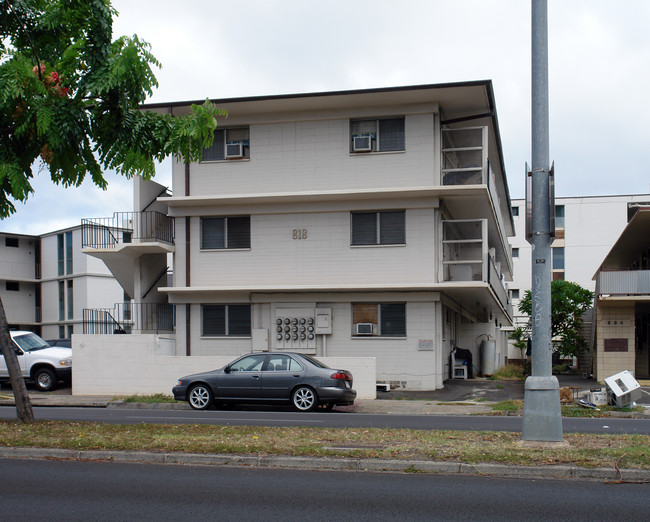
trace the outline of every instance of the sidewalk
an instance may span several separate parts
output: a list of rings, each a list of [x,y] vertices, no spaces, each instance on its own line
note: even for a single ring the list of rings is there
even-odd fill
[[[524,400],[524,381],[517,381],[478,379],[468,380],[447,380],[443,389],[432,391],[415,391],[395,390],[388,392],[377,392],[377,400],[357,400],[353,406],[336,408],[343,411],[374,414],[435,415],[484,415],[493,413],[492,404],[506,400]],[[71,395],[71,390],[63,388],[51,393],[45,393],[29,390],[29,394],[33,406],[63,407],[82,407],[152,409],[190,409],[186,402],[146,404],[142,403],[124,403],[113,395],[89,396]],[[582,398],[586,396],[591,388],[601,388],[594,379],[583,379],[579,376],[559,375],[560,387],[569,386],[575,388],[578,396]],[[636,413],[615,412],[617,417],[621,416],[650,418],[650,387],[644,386],[645,392],[638,404],[646,408],[644,412]],[[14,405],[12,390],[4,385],[0,391],[0,405]]]

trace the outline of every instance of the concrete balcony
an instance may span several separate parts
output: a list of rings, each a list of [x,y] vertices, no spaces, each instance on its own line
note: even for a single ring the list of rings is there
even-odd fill
[[[502,323],[511,321],[513,314],[512,307],[500,268],[488,246],[488,225],[485,219],[473,220],[446,220],[442,222],[443,230],[442,253],[442,282],[449,283],[447,292],[479,316],[500,318]]]

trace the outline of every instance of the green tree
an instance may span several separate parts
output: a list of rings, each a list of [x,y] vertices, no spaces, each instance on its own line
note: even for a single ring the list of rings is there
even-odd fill
[[[79,186],[88,174],[97,186],[106,189],[105,170],[113,170],[129,178],[137,174],[149,179],[155,172],[155,162],[174,154],[185,162],[198,161],[204,148],[212,144],[217,117],[227,114],[207,101],[203,105],[193,106],[190,114],[181,118],[140,110],[140,106],[158,84],[152,69],[160,66],[150,51],[150,45],[135,36],[112,39],[112,19],[117,14],[108,0],[0,0],[0,219],[15,212],[13,201],[24,202],[33,191],[30,181],[36,172],[48,171],[53,182],[66,186]],[[0,339],[7,364],[16,359],[11,344],[3,309],[0,313]],[[20,420],[33,420],[27,394],[22,383],[24,397],[19,398],[12,378],[18,413]],[[22,413],[19,402],[25,406]]]
[[[562,280],[554,280],[551,284],[551,331],[552,337],[557,343],[557,349],[562,355],[571,356],[576,356],[579,352],[588,348],[582,333],[583,321],[582,317],[585,311],[593,305],[594,294],[576,283]],[[526,291],[519,305],[519,311],[532,317],[532,297],[530,291]]]
[[[518,326],[509,334],[509,339],[514,340],[513,345],[520,350],[521,354],[521,359],[525,364],[526,358],[526,352],[528,344],[528,340],[529,332],[524,327]]]

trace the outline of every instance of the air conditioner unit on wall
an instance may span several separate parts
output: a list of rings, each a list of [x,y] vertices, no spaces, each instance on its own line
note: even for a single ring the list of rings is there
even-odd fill
[[[356,152],[363,152],[372,151],[372,134],[366,134],[362,135],[353,136],[353,150]]]
[[[368,335],[370,336],[374,334],[375,324],[371,323],[358,323],[354,325],[355,335]]]
[[[231,142],[226,143],[226,155],[225,153],[227,159],[236,158],[244,158],[243,149],[243,142],[239,141]]]

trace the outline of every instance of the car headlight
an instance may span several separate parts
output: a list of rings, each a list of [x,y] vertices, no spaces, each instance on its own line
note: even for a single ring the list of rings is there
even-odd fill
[[[59,365],[64,367],[71,366],[72,362],[72,359],[70,358],[67,358],[59,360]]]

